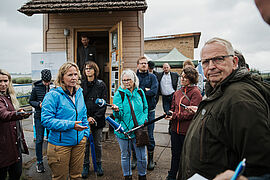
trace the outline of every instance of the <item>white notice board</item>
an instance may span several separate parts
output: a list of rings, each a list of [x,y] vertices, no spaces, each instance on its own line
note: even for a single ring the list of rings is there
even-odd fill
[[[66,53],[65,51],[61,52],[39,52],[31,53],[31,64],[32,76],[32,80],[40,80],[41,78],[41,72],[43,69],[47,69],[51,70],[52,75],[52,79],[55,80],[59,69],[61,65],[67,62],[66,57]]]

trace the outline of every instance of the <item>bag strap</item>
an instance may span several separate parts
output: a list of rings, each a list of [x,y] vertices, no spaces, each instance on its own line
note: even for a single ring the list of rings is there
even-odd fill
[[[123,91],[119,91],[119,92],[121,96],[122,102],[123,102],[125,97],[125,93]]]
[[[125,97],[125,93],[123,91],[119,91],[119,92],[121,96],[122,102],[123,102]],[[142,91],[141,89],[138,89],[138,92],[141,97],[143,103],[144,105],[144,101]]]
[[[182,92],[182,93],[188,100],[190,103],[190,100],[186,94],[182,91],[182,89],[179,90]]]
[[[134,111],[130,100],[128,96],[127,96],[130,107],[132,116],[133,124],[134,122],[134,127],[137,127],[138,125],[138,124]]]

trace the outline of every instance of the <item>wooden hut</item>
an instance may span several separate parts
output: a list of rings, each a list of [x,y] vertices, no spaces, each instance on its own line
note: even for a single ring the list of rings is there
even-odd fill
[[[138,57],[144,55],[144,13],[147,8],[146,0],[30,0],[18,10],[20,12],[30,16],[34,14],[43,14],[43,52],[56,51],[65,51],[67,56],[67,60],[76,62],[77,52],[77,47],[80,46],[80,38],[82,34],[87,35],[90,39],[90,43],[96,47],[97,57],[97,63],[100,68],[100,78],[104,80],[109,90],[110,99],[112,98],[115,91],[119,85],[119,80],[122,70],[126,68],[136,69],[136,62]]]

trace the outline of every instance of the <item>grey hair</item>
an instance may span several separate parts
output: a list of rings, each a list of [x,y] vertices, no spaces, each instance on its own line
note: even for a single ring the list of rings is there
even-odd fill
[[[121,88],[123,88],[124,90],[125,87],[122,81],[123,80],[123,76],[125,75],[129,76],[129,77],[134,83],[134,88],[139,87],[139,80],[135,72],[130,69],[126,69],[128,70],[124,70],[122,73],[121,78]]]
[[[229,56],[230,55],[235,55],[233,46],[232,45],[230,42],[224,39],[216,37],[215,37],[211,39],[206,42],[205,43],[202,49],[207,45],[209,44],[216,43],[223,45],[226,49]],[[200,54],[202,57],[202,51],[201,49],[201,54]]]

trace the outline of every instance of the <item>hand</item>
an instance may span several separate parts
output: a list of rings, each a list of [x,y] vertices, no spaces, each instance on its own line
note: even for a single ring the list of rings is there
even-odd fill
[[[89,123],[90,124],[94,124],[96,122],[94,118],[92,117],[88,117],[88,119],[87,119]]]
[[[168,112],[171,113],[171,116],[167,115],[165,117],[166,120],[172,120],[172,116],[173,112],[171,111]]]
[[[78,131],[84,131],[82,130],[89,128],[86,126],[82,126],[78,124],[82,123],[82,121],[75,121],[74,129]]]
[[[198,109],[198,106],[187,106],[186,109],[192,113],[196,113]]]
[[[31,114],[32,113],[23,113],[19,115],[24,118],[24,119],[29,117]],[[26,111],[22,108],[19,108],[17,112],[24,112]]]
[[[41,109],[42,107],[42,103],[41,101],[39,105],[40,107]]]
[[[230,170],[226,170],[226,171],[216,176],[213,180],[230,180],[234,173],[234,171]],[[236,179],[239,180],[247,180],[247,178],[243,176],[240,176]]]
[[[149,91],[151,89],[149,88],[145,88],[145,91]]]
[[[113,110],[116,112],[119,112],[119,107],[113,104],[112,105],[111,107],[112,109]]]

